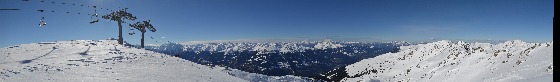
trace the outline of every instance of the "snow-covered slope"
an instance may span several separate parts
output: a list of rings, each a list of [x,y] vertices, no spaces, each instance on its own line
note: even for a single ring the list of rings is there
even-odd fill
[[[215,67],[218,69],[222,69],[223,72],[227,72],[230,75],[246,80],[253,82],[316,82],[321,81],[316,79],[304,77],[298,76],[289,75],[283,76],[270,76],[261,74],[251,73],[236,69],[233,69],[225,67]]]
[[[211,82],[237,82],[245,80],[229,75],[220,69],[213,69],[209,67],[201,65],[182,59],[146,50],[127,47],[118,45],[116,40],[100,40],[96,41],[90,40],[75,40],[71,41],[45,42],[39,43],[25,44],[2,48],[0,50],[0,82],[41,82],[45,81],[64,82],[76,82],[80,81],[97,82],[112,82],[116,81],[139,82]]]
[[[341,81],[349,81],[351,82],[362,81],[370,82],[368,81],[409,82],[496,82],[510,82],[514,81],[521,82],[553,82],[553,42],[541,43],[528,43],[520,41],[509,41],[498,44],[479,43],[451,42],[446,40],[431,43],[401,47],[401,51],[396,53],[389,53],[372,58],[363,60],[352,65],[346,66],[347,77]]]

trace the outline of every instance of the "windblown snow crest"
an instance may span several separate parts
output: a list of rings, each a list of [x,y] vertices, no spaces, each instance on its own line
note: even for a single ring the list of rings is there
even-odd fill
[[[527,82],[553,82],[553,42],[541,43],[528,43],[517,40],[504,42],[499,44],[479,43],[467,43],[460,41],[455,43],[445,40],[431,43],[400,47],[402,51],[395,53],[389,53],[375,57],[376,58],[365,59],[361,61],[345,67],[345,74],[338,74],[345,78],[341,81],[357,82],[355,81],[387,81],[391,82],[395,81],[402,82],[486,82],[490,81],[495,82],[508,82],[512,81]]]

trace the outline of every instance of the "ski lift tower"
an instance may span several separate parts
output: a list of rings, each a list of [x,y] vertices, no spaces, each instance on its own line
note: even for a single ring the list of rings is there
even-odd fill
[[[103,19],[111,20],[112,21],[116,21],[118,22],[119,32],[119,36],[118,43],[122,45],[124,40],[123,41],[122,32],[122,23],[127,23],[123,20],[129,20],[133,21],[137,19],[137,18],[130,13],[125,10],[129,9],[127,8],[119,10],[118,10],[106,15],[102,16]]]

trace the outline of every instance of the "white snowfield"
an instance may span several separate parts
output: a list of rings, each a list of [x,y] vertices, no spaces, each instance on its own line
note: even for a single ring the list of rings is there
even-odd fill
[[[517,40],[515,41],[508,41],[500,44],[478,43],[453,42],[445,40],[431,43],[408,46],[401,47],[400,52],[381,55],[374,58],[366,59],[346,67],[346,71],[351,78],[346,78],[341,81],[356,82],[400,82],[487,82],[553,82],[553,42],[541,43],[528,43]]]
[[[116,40],[75,40],[71,41],[67,41],[49,42],[26,44],[2,48],[0,50],[0,82],[42,82],[46,81],[51,82],[76,82],[80,81],[93,82],[113,82],[117,81],[134,82],[245,82],[245,80],[229,75],[221,69],[215,69],[178,58],[146,50],[126,47],[119,45]]]

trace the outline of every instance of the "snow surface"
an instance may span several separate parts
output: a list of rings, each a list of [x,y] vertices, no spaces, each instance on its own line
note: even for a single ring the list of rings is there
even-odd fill
[[[406,46],[401,47],[401,51],[396,53],[389,53],[372,58],[363,60],[352,65],[346,66],[346,71],[349,77],[342,80],[350,82],[363,81],[370,82],[368,81],[409,82],[553,82],[553,42],[541,43],[528,43],[517,40],[504,42],[499,44],[479,43],[466,43],[461,41],[454,43],[450,41],[441,41],[425,44]]]
[[[269,76],[261,74],[251,73],[243,71],[236,69],[232,69],[224,67],[215,67],[218,69],[222,69],[223,72],[227,72],[230,75],[235,76],[239,78],[253,82],[315,82],[320,80],[315,80],[317,79],[303,77],[290,75],[282,76]]]
[[[139,82],[227,82],[244,82],[245,80],[232,76],[225,72],[222,72],[223,69],[214,69],[207,66],[201,65],[182,59],[146,50],[127,47],[119,45],[116,40],[74,40],[70,41],[46,42],[25,44],[2,48],[0,50],[0,82],[41,82],[45,81],[64,82],[76,82],[80,81],[97,82],[112,82],[116,81]]]

